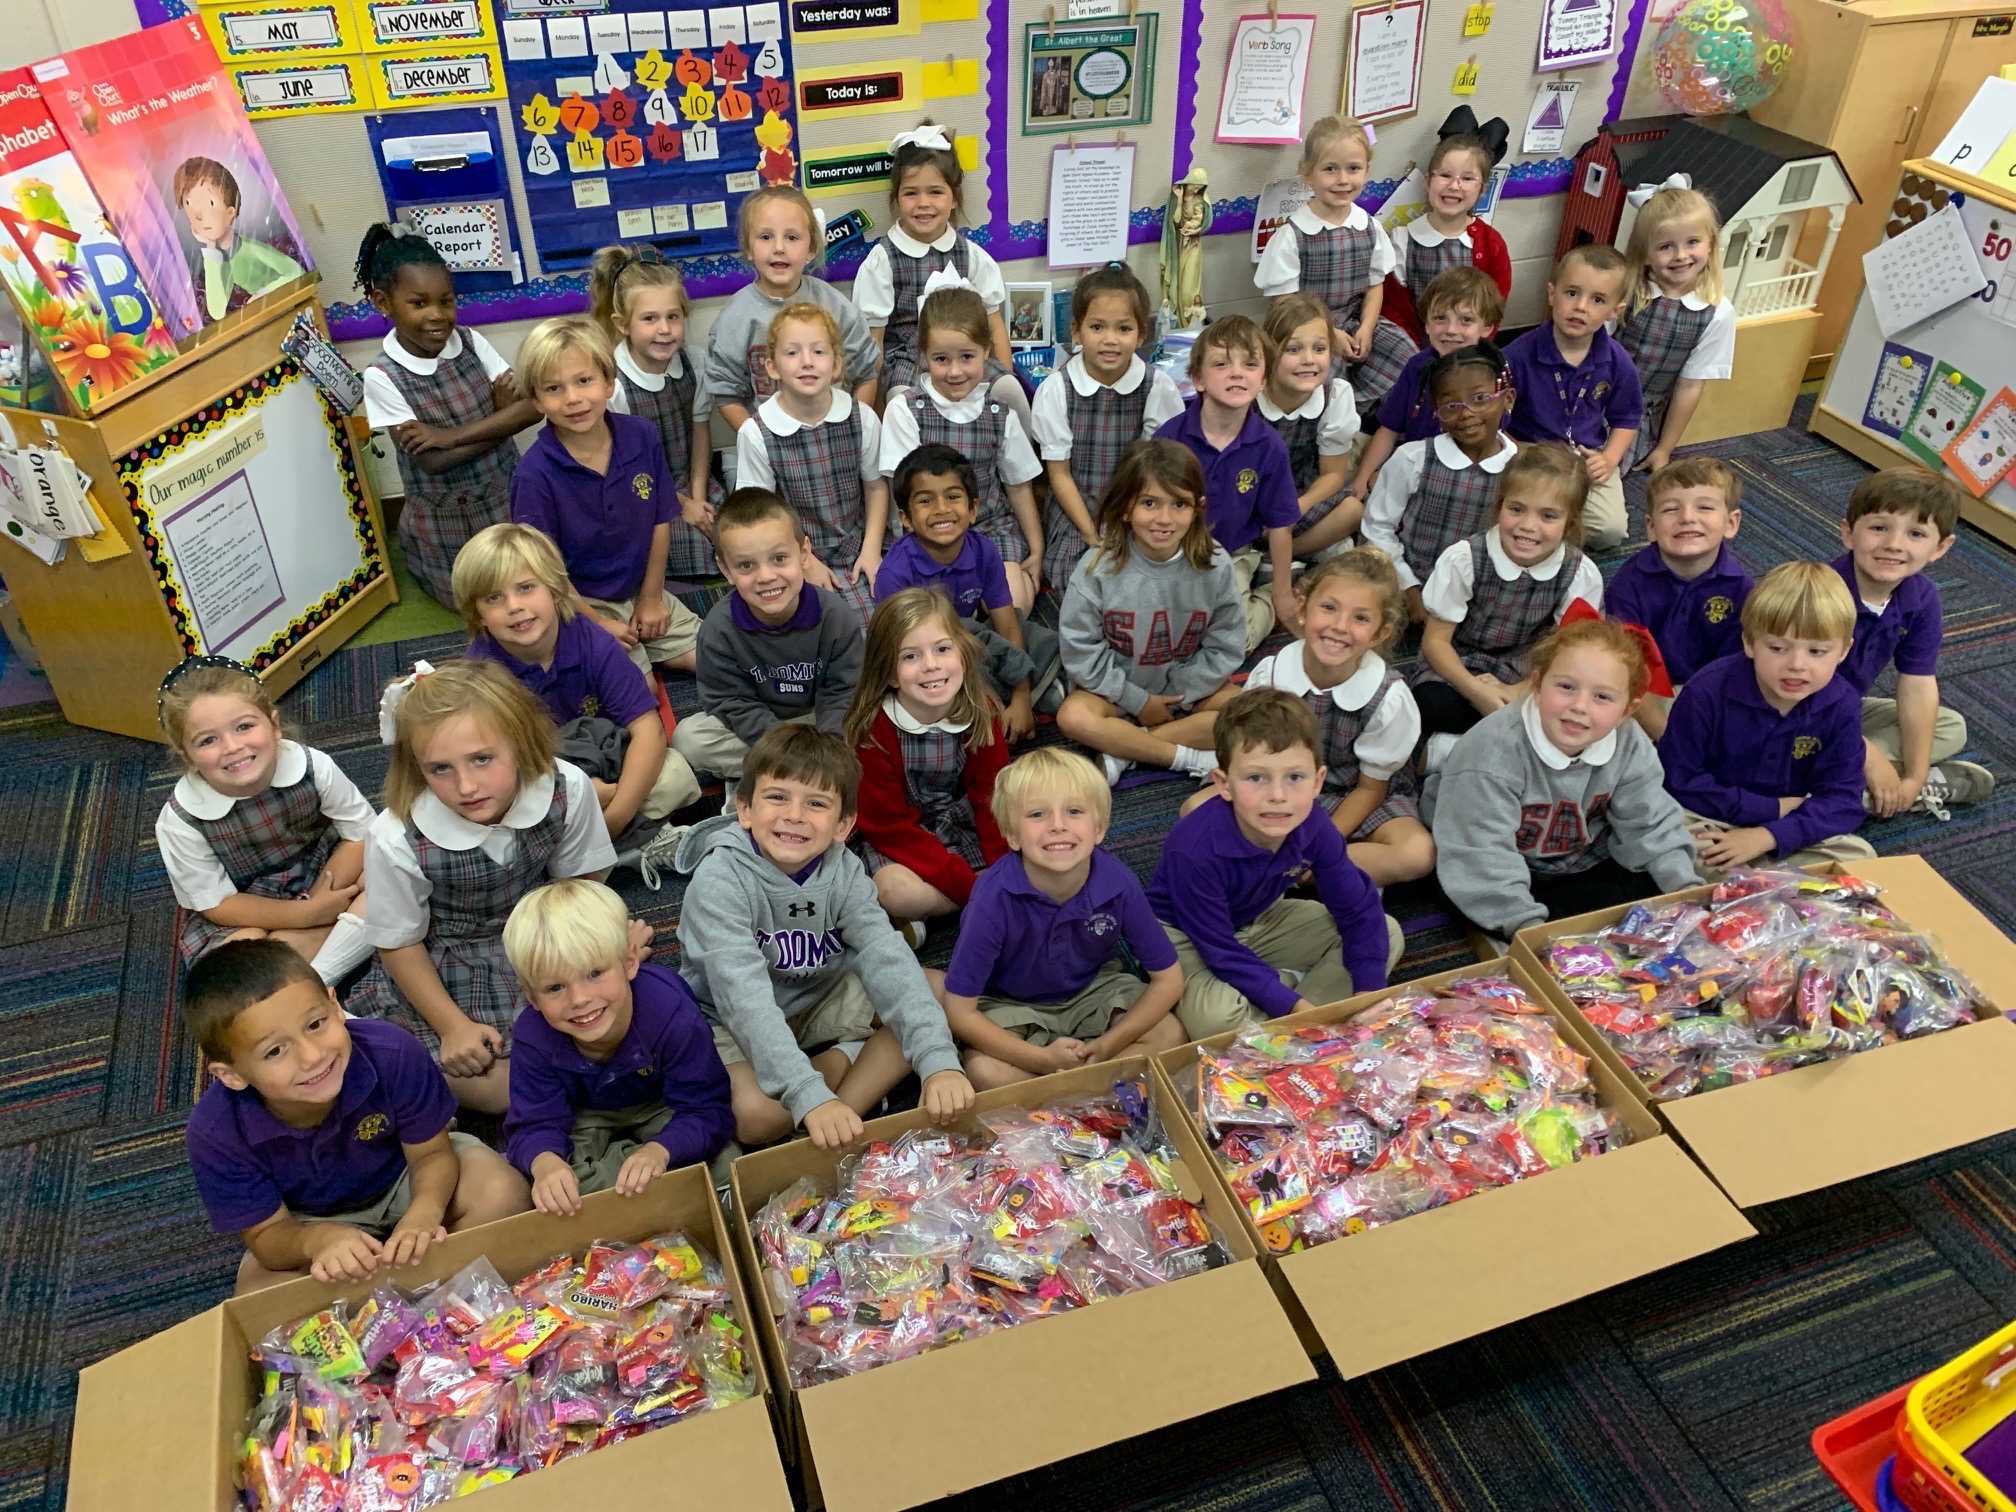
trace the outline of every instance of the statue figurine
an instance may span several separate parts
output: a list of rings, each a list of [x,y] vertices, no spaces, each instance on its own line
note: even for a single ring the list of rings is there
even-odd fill
[[[1202,238],[1213,218],[1208,197],[1208,176],[1203,168],[1195,167],[1173,186],[1167,205],[1161,246],[1162,262],[1161,293],[1163,302],[1177,329],[1200,330],[1207,316],[1202,294]]]

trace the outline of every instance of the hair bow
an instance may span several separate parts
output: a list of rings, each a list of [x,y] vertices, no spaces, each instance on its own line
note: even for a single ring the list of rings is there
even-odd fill
[[[1438,129],[1438,140],[1454,135],[1471,135],[1482,141],[1489,153],[1493,167],[1503,160],[1508,148],[1510,128],[1502,117],[1494,117],[1480,124],[1468,105],[1459,105],[1448,116]]]
[[[1657,184],[1640,184],[1631,189],[1626,196],[1632,207],[1641,208],[1657,193],[1669,189],[1692,189],[1691,176],[1684,172],[1676,172]]]
[[[953,150],[952,142],[942,127],[932,124],[925,124],[897,134],[890,143],[891,155],[905,146],[915,146],[935,151],[948,152]]]
[[[920,298],[927,298],[933,293],[948,289],[960,289],[977,292],[976,286],[948,265],[931,273],[925,281]]]
[[[234,659],[219,655],[201,654],[186,657],[165,675],[157,689],[157,720],[165,705],[165,697],[172,686],[184,676],[199,669],[219,669],[237,671],[256,680],[257,674],[252,668]]]
[[[416,660],[412,673],[391,682],[382,694],[379,707],[379,731],[382,744],[389,747],[395,744],[397,711],[418,680],[433,673],[435,669],[427,660]]]

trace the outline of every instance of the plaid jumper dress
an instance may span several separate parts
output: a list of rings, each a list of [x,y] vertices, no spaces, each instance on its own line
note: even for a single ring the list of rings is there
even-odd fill
[[[1286,414],[1271,422],[1287,446],[1297,494],[1304,493],[1314,484],[1320,470],[1319,436],[1333,398],[1327,378],[1324,385],[1325,403],[1324,410],[1312,418]],[[1311,508],[1293,528],[1293,535],[1300,535],[1317,525],[1342,502],[1348,491],[1341,489],[1328,499]]]
[[[1678,298],[1656,297],[1621,322],[1616,337],[1636,366],[1644,399],[1644,419],[1626,466],[1633,466],[1656,447],[1675,382],[1714,317],[1713,305],[1692,311]]]
[[[272,785],[260,794],[237,799],[220,818],[204,820],[193,814],[171,795],[168,807],[201,835],[239,892],[275,900],[295,899],[308,894],[341,838],[322,810],[311,762],[299,782],[286,786]],[[198,911],[183,911],[178,946],[184,965],[192,965],[235,933],[235,927],[215,924]]]
[[[568,785],[556,776],[551,808],[536,824],[514,831],[518,848],[510,863],[496,863],[478,845],[458,852],[431,841],[409,821],[405,830],[421,872],[434,889],[428,900],[430,922],[424,945],[446,992],[470,1019],[500,1031],[508,1054],[512,1021],[522,999],[514,971],[505,952],[501,936],[510,911],[526,892],[548,880],[548,867],[564,832],[568,800]],[[404,997],[387,972],[381,956],[345,1005],[359,1016],[382,1016],[411,1030],[431,1051],[439,1052],[439,1037]]]
[[[624,385],[633,414],[655,424],[661,437],[669,475],[681,492],[690,484],[693,414],[699,378],[691,359],[683,361],[684,373],[677,378],[666,372],[662,388],[654,392],[635,382]],[[688,581],[713,577],[718,572],[713,547],[705,535],[682,519],[672,521],[666,567],[666,577]],[[710,473],[710,495],[718,491],[718,484]]]
[[[1063,379],[1068,423],[1071,436],[1070,473],[1096,528],[1102,497],[1126,449],[1142,438],[1153,373],[1148,371],[1130,394],[1101,383],[1091,395],[1081,395],[1067,376]],[[1047,590],[1060,595],[1079,559],[1088,548],[1080,532],[1054,501],[1046,503],[1043,578]]]
[[[969,423],[950,420],[923,392],[913,392],[907,399],[917,426],[920,445],[944,444],[963,454],[973,469],[979,489],[973,530],[993,542],[1005,561],[1019,562],[1027,558],[1029,547],[1009,505],[999,467],[1007,416],[1004,406],[989,398],[977,419]]]
[[[1361,317],[1363,302],[1369,288],[1375,232],[1370,224],[1358,231],[1338,225],[1314,236],[1297,230],[1300,291],[1319,299],[1328,307],[1334,327],[1355,328]],[[1375,328],[1371,348],[1363,359],[1349,364],[1339,353],[1335,369],[1350,380],[1360,411],[1375,410],[1417,349],[1400,326],[1382,317]]]
[[[453,563],[462,546],[482,528],[509,521],[511,486],[519,458],[515,444],[506,436],[481,456],[438,475],[423,471],[402,447],[394,449],[405,492],[398,528],[406,563],[422,587],[441,604],[455,608],[451,579]],[[386,356],[377,361],[421,423],[440,428],[463,426],[495,414],[492,389],[471,341],[465,339],[456,357],[439,359],[435,374],[425,378]]]
[[[1473,574],[1473,592],[1466,618],[1453,629],[1452,644],[1467,669],[1476,674],[1514,683],[1527,675],[1527,652],[1566,604],[1584,554],[1576,546],[1564,545],[1560,569],[1551,581],[1542,581],[1524,570],[1509,583],[1500,578],[1488,555],[1484,531],[1468,538]],[[1417,663],[1411,685],[1443,681],[1424,659]]]
[[[1423,474],[1416,492],[1404,512],[1397,533],[1404,557],[1419,582],[1424,582],[1447,547],[1486,528],[1491,523],[1499,478],[1477,463],[1461,470],[1449,468],[1438,456],[1435,441],[1425,446]]]
[[[1428,284],[1439,274],[1452,268],[1474,266],[1473,253],[1468,242],[1462,236],[1446,237],[1434,246],[1422,246],[1411,237],[1407,238],[1401,260],[1401,281],[1413,298],[1418,308],[1423,304]]]
[[[865,489],[860,474],[863,443],[859,403],[855,403],[843,420],[828,420],[781,435],[767,428],[759,406],[756,414],[779,493],[796,508],[815,552],[833,571],[836,591],[858,612],[865,626],[874,611],[873,591],[865,574],[858,583],[849,583],[847,574],[861,551],[865,534]]]
[[[897,730],[907,799],[921,814],[921,827],[954,853],[960,855],[976,873],[985,869],[972,807],[964,788],[967,733],[931,729],[918,733]],[[859,847],[865,869],[873,875],[894,862],[864,839]]]
[[[886,240],[882,243],[890,265],[894,304],[884,328],[883,347],[882,392],[886,395],[899,386],[913,384],[918,360],[917,324],[925,284],[931,275],[950,266],[961,278],[969,278],[970,250],[966,232],[958,230],[952,247],[943,251],[928,247],[922,256],[911,257]]]
[[[1330,812],[1358,786],[1361,776],[1355,744],[1396,684],[1404,684],[1405,679],[1388,664],[1377,690],[1357,711],[1341,708],[1330,690],[1310,688],[1303,698],[1317,722],[1319,733],[1319,757],[1327,768],[1320,802]],[[1352,840],[1369,839],[1382,825],[1396,818],[1418,818],[1411,767],[1405,764],[1389,780],[1388,794],[1348,838]]]

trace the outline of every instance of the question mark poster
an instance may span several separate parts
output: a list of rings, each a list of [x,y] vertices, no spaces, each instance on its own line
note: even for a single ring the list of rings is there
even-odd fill
[[[497,0],[509,96],[534,243],[546,272],[585,268],[599,247],[618,241],[651,244],[671,258],[734,253],[737,215],[743,197],[765,185],[797,182],[799,159],[788,41],[781,0],[673,11],[626,0],[565,12],[540,0]]]

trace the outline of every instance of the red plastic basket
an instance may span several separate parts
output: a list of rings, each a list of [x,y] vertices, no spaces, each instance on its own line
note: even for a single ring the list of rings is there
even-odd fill
[[[1877,1477],[1885,1461],[1898,1453],[1897,1427],[1911,1383],[1907,1383],[1879,1399],[1856,1408],[1816,1428],[1811,1437],[1812,1450],[1828,1474],[1861,1512],[1884,1512],[1875,1490]],[[1902,1478],[1902,1464],[1898,1466],[1898,1479]]]
[[[1940,1469],[1930,1458],[1911,1432],[1907,1414],[1900,1412],[1894,1426],[1896,1457],[1891,1486],[1892,1496],[1909,1512],[1984,1512],[1991,1504],[1970,1495]]]

